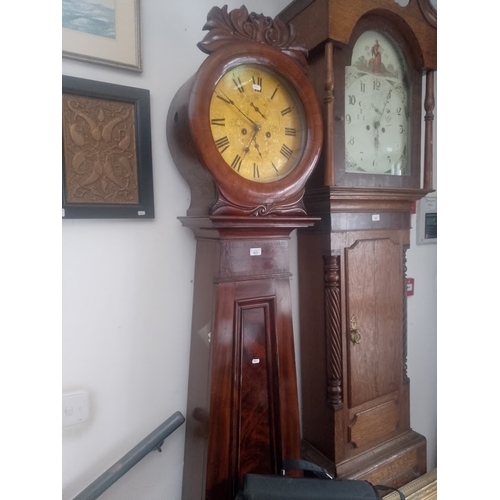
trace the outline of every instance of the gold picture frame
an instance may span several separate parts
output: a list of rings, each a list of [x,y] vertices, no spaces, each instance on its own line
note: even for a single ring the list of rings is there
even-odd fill
[[[62,56],[66,58],[90,62],[142,72],[141,53],[140,16],[140,0],[63,0],[62,9]]]

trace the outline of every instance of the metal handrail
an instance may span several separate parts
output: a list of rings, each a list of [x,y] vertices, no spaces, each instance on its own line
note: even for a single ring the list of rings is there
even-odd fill
[[[156,449],[161,452],[161,447],[165,439],[181,425],[185,422],[185,417],[178,411],[177,411],[126,454],[92,483],[75,497],[73,500],[94,500],[98,497],[128,471],[150,452]]]

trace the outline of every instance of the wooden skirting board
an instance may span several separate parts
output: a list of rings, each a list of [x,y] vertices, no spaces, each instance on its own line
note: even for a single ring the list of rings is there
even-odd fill
[[[433,470],[423,475],[401,487],[400,489],[406,497],[407,500],[437,500],[437,469],[433,469]],[[383,500],[399,500],[399,495],[397,492],[393,492],[383,497]]]

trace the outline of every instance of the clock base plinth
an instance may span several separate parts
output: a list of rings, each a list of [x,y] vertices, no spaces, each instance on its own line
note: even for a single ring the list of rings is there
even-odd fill
[[[426,473],[426,438],[411,429],[403,434],[367,452],[352,459],[336,464],[330,460],[307,441],[302,441],[302,457],[323,467],[342,478],[367,480],[374,484],[382,484],[393,487],[398,488]]]

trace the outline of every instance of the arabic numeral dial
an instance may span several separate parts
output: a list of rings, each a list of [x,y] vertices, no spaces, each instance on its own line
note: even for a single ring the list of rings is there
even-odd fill
[[[344,123],[345,129],[346,171],[385,174],[392,173],[401,168],[407,140],[408,130],[407,112],[405,108],[406,95],[402,85],[396,80],[390,80],[378,75],[368,74],[360,77],[352,82],[346,90]]]

